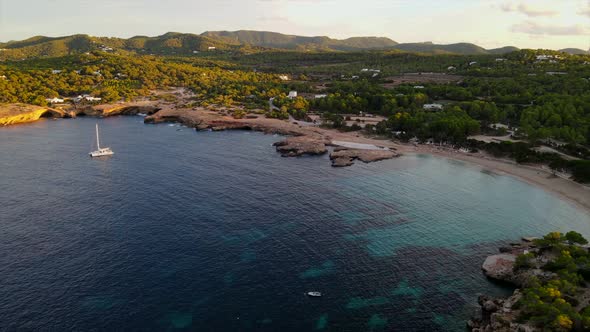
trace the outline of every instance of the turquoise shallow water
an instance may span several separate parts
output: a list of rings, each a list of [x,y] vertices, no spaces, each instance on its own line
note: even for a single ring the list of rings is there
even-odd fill
[[[538,236],[550,231],[575,229],[590,236],[590,216],[546,192],[509,177],[494,175],[463,163],[421,155],[409,155],[398,159],[340,169],[331,168],[326,157],[281,158],[270,145],[280,137],[250,132],[200,132],[167,125],[143,125],[138,117],[99,119],[104,141],[117,152],[113,158],[98,160],[88,158],[96,119],[49,121],[0,129],[0,162],[3,172],[0,178],[0,277],[0,327],[10,330],[159,330],[240,331],[449,331],[462,330],[481,293],[500,295],[511,291],[486,280],[479,269],[484,258],[503,244],[523,236]],[[323,298],[307,298],[304,291],[323,291]]]

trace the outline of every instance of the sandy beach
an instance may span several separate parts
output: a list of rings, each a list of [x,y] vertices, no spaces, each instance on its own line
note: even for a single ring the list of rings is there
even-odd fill
[[[550,169],[546,166],[538,165],[529,165],[517,164],[514,160],[496,158],[484,153],[465,153],[445,148],[441,148],[431,145],[421,145],[415,146],[411,144],[406,144],[385,140],[375,139],[357,135],[353,133],[343,133],[332,130],[321,129],[327,131],[327,134],[339,140],[357,143],[370,144],[392,148],[403,154],[415,153],[418,154],[428,154],[440,157],[457,160],[472,164],[497,174],[512,176],[540,188],[574,204],[590,213],[590,187],[562,177],[554,176]]]

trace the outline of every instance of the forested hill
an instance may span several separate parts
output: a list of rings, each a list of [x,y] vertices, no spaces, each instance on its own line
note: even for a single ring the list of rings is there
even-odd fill
[[[170,32],[163,35],[154,37],[137,36],[126,39],[106,37],[97,37],[86,35],[76,35],[60,37],[51,37],[37,36],[21,41],[13,41],[5,43],[0,43],[0,59],[15,59],[37,57],[52,57],[83,53],[98,50],[109,52],[130,52],[142,54],[173,55],[171,54],[185,55],[208,50],[230,50],[242,48],[244,46],[234,43],[229,43],[203,36],[192,34]]]
[[[574,54],[583,55],[590,54],[590,51],[586,51],[581,49],[575,48],[564,48],[566,49],[561,49],[560,52],[564,52],[570,54]]]
[[[272,48],[289,49],[324,50],[332,50],[347,51],[377,49],[387,49],[397,45],[397,42],[385,37],[354,37],[342,40],[334,39],[324,36],[311,37],[292,35],[288,35],[274,32],[262,31],[241,30],[237,31],[207,31],[201,35],[227,42],[235,42],[239,43]]]

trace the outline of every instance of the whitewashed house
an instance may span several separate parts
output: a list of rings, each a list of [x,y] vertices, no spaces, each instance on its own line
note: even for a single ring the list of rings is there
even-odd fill
[[[84,95],[80,95],[74,98],[73,99],[74,102],[80,102],[84,100],[92,102],[93,101],[99,101],[103,98],[98,97],[94,97],[86,94]]]
[[[429,111],[439,111],[443,109],[443,105],[441,104],[435,103],[431,103],[433,104],[425,104],[423,105],[423,109]]]
[[[317,94],[313,97],[316,99],[326,98],[327,96],[327,94]]]
[[[475,61],[473,61],[469,63],[469,66],[472,66],[477,64],[477,62]]]
[[[453,71],[456,70],[456,67],[454,66],[450,66],[446,69],[449,71]]]
[[[214,46],[209,46],[208,49],[209,51],[216,50],[216,47]]]
[[[64,101],[65,100],[60,98],[54,97],[56,98],[46,98],[45,100],[49,103],[54,104],[59,103],[63,103]]]
[[[297,97],[297,91],[290,91],[288,95],[288,98],[292,99]]]
[[[290,80],[288,76],[286,75],[280,75],[279,78],[284,81],[288,81]]]
[[[424,89],[425,87],[421,85],[417,85],[417,86],[412,87],[415,89]]]
[[[58,74],[62,72],[62,70],[52,70],[52,74]]]

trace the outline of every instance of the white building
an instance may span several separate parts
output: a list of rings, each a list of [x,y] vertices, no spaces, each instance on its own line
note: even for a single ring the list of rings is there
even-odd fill
[[[58,74],[62,72],[62,70],[52,70],[52,74]]]
[[[447,70],[452,71],[452,70],[456,70],[456,67],[454,66],[449,66],[447,69]]]
[[[504,58],[496,58],[495,61],[498,62],[502,62],[508,60]]]
[[[290,80],[288,76],[286,75],[280,75],[279,78],[284,81],[288,81]]]
[[[89,101],[99,101],[103,98],[98,97],[94,97],[86,94],[84,95],[80,95],[74,98],[73,99],[74,102],[79,102],[84,100]]]
[[[434,103],[432,104],[424,104],[423,107],[424,110],[433,111],[438,111],[443,109],[443,105],[441,104]]]
[[[425,87],[421,85],[417,85],[417,86],[412,87],[415,89],[424,89]]]
[[[209,46],[208,49],[208,50],[212,51],[210,50],[216,50],[216,47],[212,46]]]
[[[288,98],[293,99],[291,98],[296,98],[297,96],[297,91],[290,91],[288,95]]]
[[[316,99],[326,98],[328,96],[325,94],[318,94],[313,97]]]
[[[60,98],[54,97],[56,98],[46,98],[45,100],[48,102],[53,104],[58,103],[63,103],[64,101],[65,100]]]
[[[477,62],[475,61],[473,61],[469,63],[469,66],[472,66],[477,64]]]
[[[191,53],[196,54],[198,54],[200,52],[196,50],[192,50],[194,51]]]

